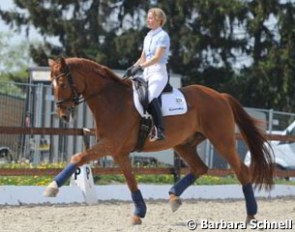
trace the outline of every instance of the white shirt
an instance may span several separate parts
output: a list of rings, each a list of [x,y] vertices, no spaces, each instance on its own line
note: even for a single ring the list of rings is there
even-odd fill
[[[156,29],[148,32],[144,39],[144,43],[143,50],[145,54],[146,59],[148,60],[152,58],[155,54],[156,50],[160,47],[164,47],[165,48],[165,52],[163,56],[161,58],[159,62],[161,64],[166,64],[168,61],[169,52],[170,48],[170,38],[167,32],[165,31],[160,27]]]

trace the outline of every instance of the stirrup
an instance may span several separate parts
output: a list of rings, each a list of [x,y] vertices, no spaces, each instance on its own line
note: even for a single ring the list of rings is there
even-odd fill
[[[155,126],[154,126],[151,132],[150,136],[150,140],[151,142],[163,140],[165,139],[165,137],[164,133]]]

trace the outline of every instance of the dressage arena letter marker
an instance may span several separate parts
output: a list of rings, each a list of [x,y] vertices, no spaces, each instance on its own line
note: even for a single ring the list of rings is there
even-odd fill
[[[93,176],[90,165],[84,165],[76,169],[75,173],[72,176],[70,185],[73,186],[78,186],[81,190],[83,194],[85,201],[88,204],[92,204],[97,203],[97,199],[96,195],[94,182],[93,180]]]
[[[91,172],[90,168],[86,166],[86,172],[87,180],[89,180],[89,176]]]
[[[78,175],[81,173],[81,169],[79,168],[77,168],[74,174],[74,180],[77,180]]]

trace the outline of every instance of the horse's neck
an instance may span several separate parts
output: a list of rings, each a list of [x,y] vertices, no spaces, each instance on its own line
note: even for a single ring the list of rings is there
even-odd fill
[[[82,92],[83,96],[87,98],[87,94],[88,96],[93,95],[95,95],[95,93],[101,92],[110,87],[111,86],[115,86],[119,85],[117,86],[125,85],[121,83],[118,77],[114,76],[114,74],[110,73],[109,72],[102,69],[97,68],[93,67],[93,68],[89,70],[89,65],[87,66],[80,66],[78,72],[77,71],[78,77],[81,81],[82,81],[84,86],[86,87],[84,92]]]
[[[85,88],[82,94],[94,116],[97,124],[101,119],[103,124],[105,120],[112,120],[116,117],[124,117],[124,111],[130,112],[132,104],[132,87],[126,85],[122,83],[114,77],[110,76],[104,76],[107,74],[101,74],[97,72],[90,72],[89,74],[89,69],[82,70],[86,66],[82,66],[79,70],[79,78],[81,82],[81,87],[83,84]]]
[[[130,99],[132,99],[132,90],[115,82],[107,82],[109,83],[104,83],[104,87],[98,86],[96,88],[94,82],[91,87],[94,88],[93,94],[95,94],[95,90],[97,88],[96,96],[87,100],[87,103],[94,116],[96,120],[112,120],[113,117],[120,117],[120,113],[123,118],[123,111],[128,111],[130,103]],[[87,98],[87,95],[83,96]]]

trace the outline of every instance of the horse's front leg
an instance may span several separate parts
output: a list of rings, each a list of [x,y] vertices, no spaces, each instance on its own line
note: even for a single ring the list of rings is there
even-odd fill
[[[84,152],[78,153],[72,156],[70,162],[67,167],[62,170],[47,187],[45,190],[43,195],[47,197],[54,197],[56,196],[58,192],[60,187],[64,185],[66,181],[70,178],[73,173],[75,173],[76,169],[84,164],[96,159],[98,159],[104,156],[110,155],[110,153],[107,148],[103,143],[100,143],[87,150]]]
[[[132,218],[132,223],[133,225],[137,225],[142,223],[141,218],[144,218],[146,213],[146,205],[141,193],[141,192],[138,188],[136,179],[134,174],[132,170],[132,166],[128,156],[128,154],[121,154],[123,155],[118,155],[114,157],[113,157],[115,161],[119,166],[124,175],[128,185],[129,189],[131,192],[131,196],[135,206],[135,209],[134,214]]]

